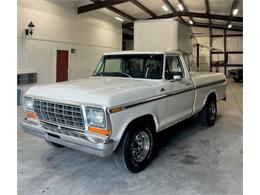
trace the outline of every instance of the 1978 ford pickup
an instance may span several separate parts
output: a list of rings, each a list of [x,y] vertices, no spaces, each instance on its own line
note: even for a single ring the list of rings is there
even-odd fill
[[[189,72],[181,52],[143,52],[131,51],[105,54],[98,64],[96,69],[91,78],[33,87],[26,92],[24,100],[25,119],[22,123],[23,130],[46,140],[50,145],[60,148],[65,146],[103,157],[114,153],[115,162],[120,168],[135,173],[141,171],[149,164],[155,153],[155,138],[157,133],[198,113],[203,125],[210,126],[214,125],[217,113],[217,102],[226,98],[226,79],[223,73],[207,73]]]

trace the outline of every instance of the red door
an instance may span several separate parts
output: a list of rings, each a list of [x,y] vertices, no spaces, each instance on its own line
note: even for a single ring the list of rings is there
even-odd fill
[[[68,51],[66,50],[57,50],[57,56],[56,67],[57,65],[56,72],[56,82],[67,81],[68,79]]]

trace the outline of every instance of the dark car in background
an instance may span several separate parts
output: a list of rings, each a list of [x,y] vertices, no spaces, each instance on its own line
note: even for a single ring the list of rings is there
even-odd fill
[[[234,81],[238,82],[243,81],[243,69],[241,68],[237,69],[228,70],[228,76],[232,78],[233,78]]]

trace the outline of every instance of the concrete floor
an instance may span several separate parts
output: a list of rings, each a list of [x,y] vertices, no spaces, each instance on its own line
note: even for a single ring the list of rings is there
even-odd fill
[[[243,94],[242,83],[228,82],[227,101],[218,103],[218,119],[214,127],[208,128],[201,126],[196,116],[168,129],[159,135],[161,141],[159,153],[149,167],[139,174],[122,174],[115,165],[112,156],[105,158],[101,158],[67,148],[61,149],[55,149],[46,144],[45,141],[24,133],[19,124],[23,117],[21,105],[18,110],[18,194],[53,194],[57,195],[62,194],[132,194],[178,194],[182,195],[189,194],[242,194],[243,160],[243,148],[242,101]]]

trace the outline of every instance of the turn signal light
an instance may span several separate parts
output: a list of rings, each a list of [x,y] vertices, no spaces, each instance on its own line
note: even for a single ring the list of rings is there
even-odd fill
[[[113,113],[119,112],[124,110],[124,108],[122,107],[117,107],[110,109],[110,112]]]
[[[26,117],[32,119],[36,119],[37,118],[35,113],[33,112],[26,112]]]
[[[104,135],[108,135],[107,136],[111,134],[111,130],[107,130],[94,127],[88,127],[88,131],[91,132]]]

